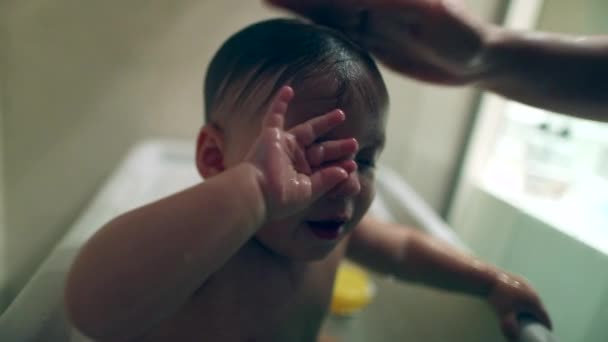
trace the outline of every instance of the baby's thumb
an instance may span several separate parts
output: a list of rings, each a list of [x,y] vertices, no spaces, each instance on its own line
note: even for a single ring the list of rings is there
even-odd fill
[[[501,318],[501,329],[504,335],[511,341],[516,342],[519,337],[520,333],[520,329],[516,314],[513,312],[506,315]]]

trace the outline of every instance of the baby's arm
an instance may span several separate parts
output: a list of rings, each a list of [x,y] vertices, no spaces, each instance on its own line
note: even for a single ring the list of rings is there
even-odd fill
[[[512,338],[519,332],[516,315],[523,312],[531,314],[550,327],[550,320],[540,300],[535,292],[522,278],[506,273],[471,256],[458,251],[445,243],[418,231],[394,224],[385,223],[366,216],[354,231],[349,243],[348,254],[350,258],[381,273],[394,275],[400,280],[417,282],[437,288],[464,293],[487,299],[497,312],[504,332],[507,337]]]
[[[66,305],[74,324],[88,336],[102,340],[128,339],[141,332],[171,313],[175,312],[204,280],[228,259],[253,234],[263,221],[264,213],[264,204],[255,169],[251,165],[243,164],[196,186],[119,216],[101,228],[81,250],[72,267],[67,280],[66,295]]]
[[[66,307],[75,325],[89,336],[99,340],[126,340],[139,336],[165,318],[176,312],[210,275],[219,269],[265,223],[300,210],[345,179],[355,168],[353,161],[345,161],[311,172],[307,157],[299,158],[320,147],[314,140],[344,120],[344,114],[336,111],[314,118],[287,131],[283,130],[283,116],[293,95],[291,88],[283,87],[273,101],[264,119],[263,129],[244,162],[190,188],[117,217],[99,230],[82,248],[69,273],[66,286]],[[340,161],[357,150],[356,141],[351,140],[321,143],[326,154]],[[319,163],[324,163],[323,158],[317,158]]]

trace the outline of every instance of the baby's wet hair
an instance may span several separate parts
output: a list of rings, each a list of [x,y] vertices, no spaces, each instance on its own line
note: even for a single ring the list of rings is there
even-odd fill
[[[384,111],[388,103],[388,97],[386,87],[375,62],[366,51],[338,32],[331,29],[292,19],[273,19],[254,24],[236,33],[225,42],[214,56],[207,70],[204,86],[205,118],[206,122],[217,122],[225,113],[241,106],[252,96],[264,96],[259,106],[264,106],[282,85],[290,84],[297,91],[298,86],[307,81],[322,78],[331,80],[335,90],[336,107],[349,100],[355,98],[371,112]],[[263,95],[255,92],[263,82],[272,82],[270,92],[266,91]],[[231,94],[231,110],[222,110],[227,94]]]

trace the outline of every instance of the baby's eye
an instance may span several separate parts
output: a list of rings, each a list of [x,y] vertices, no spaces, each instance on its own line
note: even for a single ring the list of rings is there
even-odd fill
[[[356,162],[360,171],[369,171],[374,169],[376,165],[374,160],[358,159],[357,158]]]

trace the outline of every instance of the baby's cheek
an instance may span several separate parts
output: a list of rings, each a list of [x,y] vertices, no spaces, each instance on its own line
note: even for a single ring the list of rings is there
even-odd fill
[[[365,214],[369,208],[372,202],[375,195],[375,185],[373,179],[365,177],[359,177],[360,183],[360,191],[356,198],[355,205],[355,215],[359,218]]]
[[[351,173],[348,179],[347,179],[338,185],[332,190],[327,194],[328,198],[334,199],[346,199],[350,200],[358,198],[361,190],[360,177],[355,173]]]
[[[287,218],[271,222],[268,223],[259,229],[255,235],[259,242],[270,250],[281,253],[287,253],[292,243],[293,231],[298,225],[301,220],[299,217],[287,217]]]

